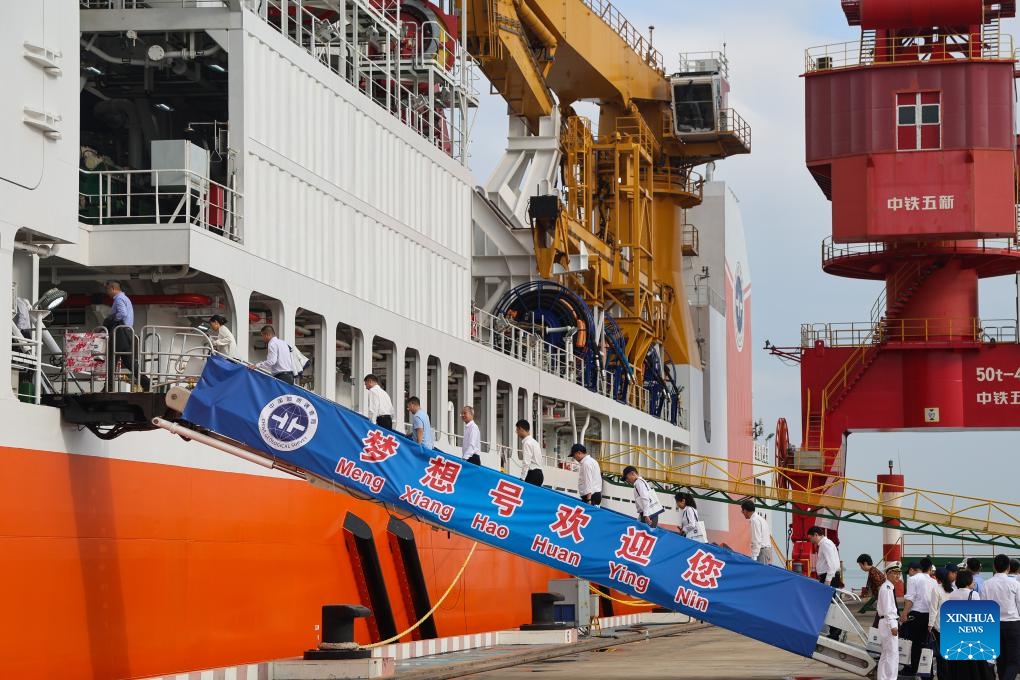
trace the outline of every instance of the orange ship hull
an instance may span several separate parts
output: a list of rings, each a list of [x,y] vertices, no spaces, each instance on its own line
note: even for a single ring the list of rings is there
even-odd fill
[[[313,487],[301,481],[93,456],[0,447],[4,471],[0,479],[0,578],[7,590],[0,625],[0,678],[134,678],[254,662],[296,655],[317,644],[321,604],[361,602],[342,529],[346,513],[357,513],[373,530],[397,630],[405,629],[418,618],[403,603],[394,558],[386,544],[387,511],[380,505]],[[512,628],[530,620],[530,592],[547,590],[547,581],[562,573],[480,544],[460,582],[434,616],[439,636]],[[410,519],[432,603],[446,590],[468,553],[472,542]],[[370,643],[368,627],[358,621],[357,641]]]

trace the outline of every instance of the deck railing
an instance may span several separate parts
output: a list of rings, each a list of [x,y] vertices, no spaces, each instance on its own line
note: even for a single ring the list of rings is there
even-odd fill
[[[632,383],[623,390],[618,391],[616,378],[610,370],[600,370],[589,379],[588,371],[593,370],[586,366],[584,360],[561,347],[551,344],[539,335],[516,325],[504,318],[495,316],[478,308],[473,308],[471,323],[471,339],[492,349],[549,374],[562,378],[580,386],[588,388],[603,396],[620,401],[662,420],[670,422],[673,408],[673,398],[665,394],[661,396],[658,411],[651,414],[652,398],[650,391],[643,386]],[[686,428],[686,412],[678,405],[678,426]]]
[[[917,36],[907,39],[900,37],[873,37],[869,39],[811,47],[805,50],[804,68],[807,73],[868,66],[942,62],[965,59],[972,60],[1014,60],[1013,37],[1007,34],[987,34],[978,39],[971,39],[967,35],[955,36],[942,33]]]
[[[79,201],[79,218],[83,223],[96,225],[119,224],[189,224],[240,242],[243,236],[241,208],[241,194],[230,188],[187,170],[128,170],[94,171],[80,170]]]
[[[632,25],[612,3],[607,0],[584,0],[585,5],[623,38],[626,43],[633,49],[635,53],[659,71],[664,73],[664,64],[662,54],[656,49],[652,47],[650,39],[645,38],[637,28]]]
[[[410,49],[406,49],[400,22],[392,3],[376,6],[366,0],[353,0],[358,12],[371,17],[375,23],[374,29],[385,48],[379,51],[370,50],[368,42],[351,35],[352,27],[341,22],[322,19],[299,3],[288,0],[245,0],[245,4],[267,23],[429,142],[463,163],[467,162],[471,118],[466,110],[477,102],[477,70],[470,54],[451,35],[433,51],[423,39],[415,40]],[[425,94],[410,89],[403,83],[422,78],[423,73],[428,80]]]
[[[1017,343],[1017,322],[1013,319],[981,319],[976,317],[948,318],[901,318],[882,320],[878,327],[871,321],[824,323],[806,323],[801,325],[801,347],[812,347],[819,342],[831,347],[859,347],[881,342],[923,342],[927,343],[956,341]]]

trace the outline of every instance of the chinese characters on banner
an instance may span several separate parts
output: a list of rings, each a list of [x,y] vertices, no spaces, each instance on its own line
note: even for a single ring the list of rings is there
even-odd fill
[[[240,365],[215,356],[211,358],[183,414],[187,420],[231,438],[320,477],[411,512],[427,522],[586,579],[699,618],[810,658],[832,596],[832,588],[779,568],[764,566],[726,549],[691,541],[663,528],[651,529],[628,516],[588,504],[559,492],[529,484],[481,465],[464,465],[460,458],[424,448],[411,440],[381,428],[356,413]],[[318,413],[318,427],[312,440],[293,450],[268,449],[263,437],[274,436],[270,422],[266,433],[260,433],[256,417],[268,402],[288,394],[297,394]]]

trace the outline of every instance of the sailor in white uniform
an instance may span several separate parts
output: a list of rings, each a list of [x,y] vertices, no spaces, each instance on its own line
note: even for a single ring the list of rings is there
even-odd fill
[[[895,584],[900,581],[901,569],[899,562],[892,562],[886,569],[887,580],[880,586],[877,601],[877,613],[879,617],[879,638],[881,646],[881,654],[877,669],[876,680],[897,680],[899,665],[898,612],[895,597]]]

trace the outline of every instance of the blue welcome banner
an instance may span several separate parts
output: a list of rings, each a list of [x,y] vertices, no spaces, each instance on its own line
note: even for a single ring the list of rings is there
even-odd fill
[[[776,567],[766,566],[726,549],[691,541],[664,529],[654,529],[618,513],[589,505],[571,497],[421,446],[407,438],[381,428],[353,411],[224,358],[211,357],[183,412],[184,419],[358,493],[371,496],[459,534],[810,658],[834,590],[827,586]]]

